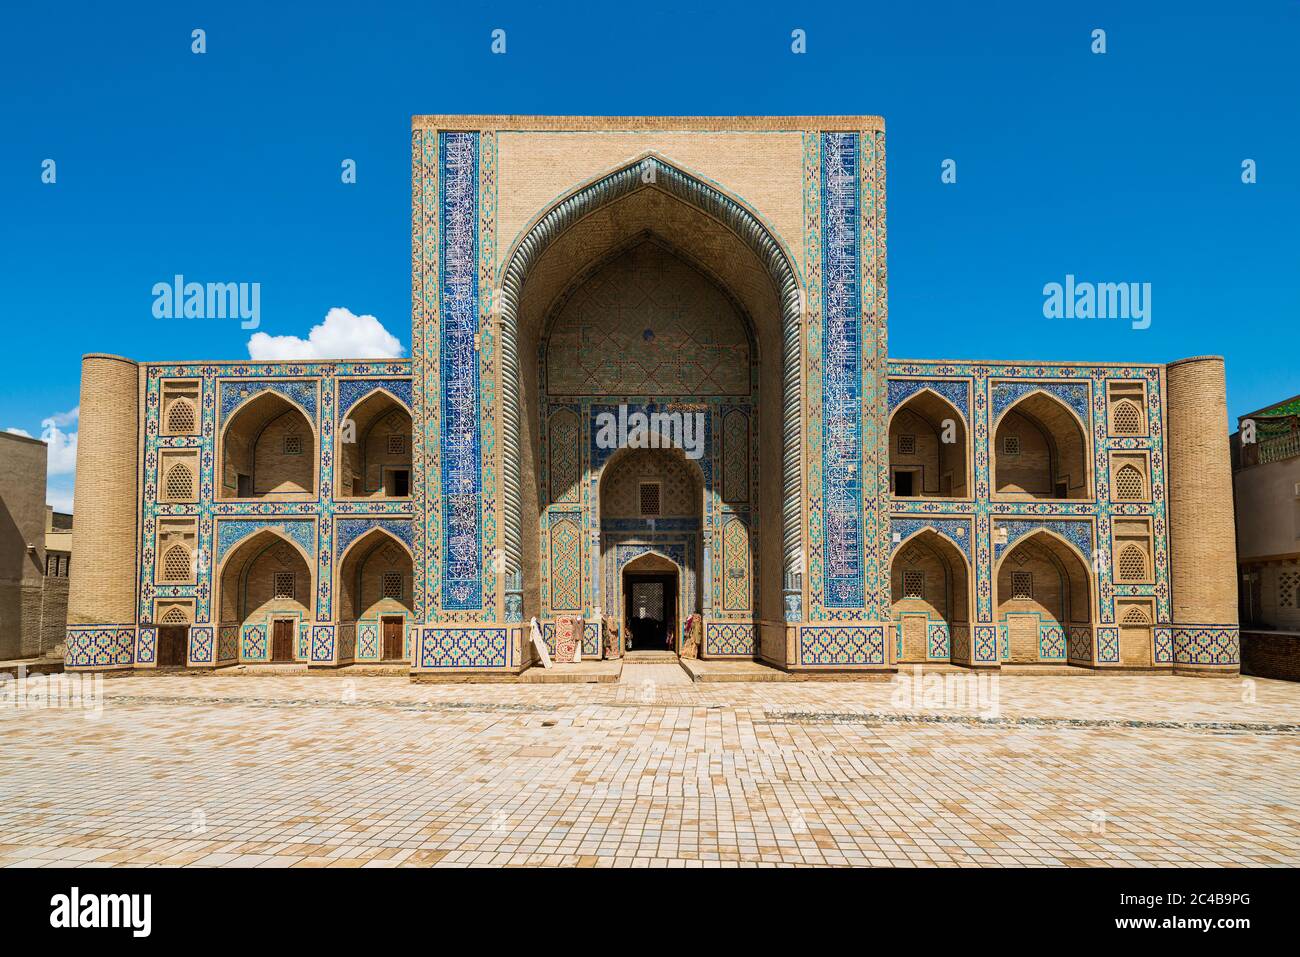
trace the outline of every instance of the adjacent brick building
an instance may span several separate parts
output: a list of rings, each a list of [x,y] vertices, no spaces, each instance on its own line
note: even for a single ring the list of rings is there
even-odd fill
[[[44,441],[11,433],[0,433],[0,661],[61,654],[65,632],[68,586],[71,563],[71,516],[55,512],[45,504],[47,447]]]
[[[1241,417],[1232,440],[1240,594],[1240,618],[1243,628],[1243,670],[1262,676],[1300,680],[1300,395]]]

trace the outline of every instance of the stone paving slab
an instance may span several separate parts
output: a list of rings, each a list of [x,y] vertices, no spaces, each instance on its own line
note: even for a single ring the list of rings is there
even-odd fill
[[[1020,677],[999,680],[994,710],[910,709],[890,683],[697,684],[677,665],[635,665],[615,684],[416,685],[391,677],[133,678],[104,682],[103,712],[95,719],[71,709],[0,709],[0,866],[196,865],[230,867],[879,865],[884,866],[1295,866],[1300,863],[1300,684],[1111,675],[1091,680]]]

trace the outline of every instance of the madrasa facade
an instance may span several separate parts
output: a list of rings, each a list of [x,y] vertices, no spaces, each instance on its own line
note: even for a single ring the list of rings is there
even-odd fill
[[[562,621],[591,659],[650,647],[677,652],[689,628],[701,658],[757,660],[795,674],[889,672],[913,664],[1238,674],[1239,648],[1230,462],[1223,360],[1205,356],[1162,364],[890,358],[887,347],[885,132],[880,117],[415,116],[411,133],[411,358],[268,362],[140,362],[99,353],[84,357],[66,668],[111,670],[389,667],[422,679],[510,678],[535,665]]]

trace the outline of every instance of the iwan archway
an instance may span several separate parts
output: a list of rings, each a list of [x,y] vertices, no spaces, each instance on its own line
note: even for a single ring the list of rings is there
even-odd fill
[[[607,118],[511,118],[508,127],[422,116],[414,132],[414,326],[417,624],[416,670],[527,667],[532,660],[523,624],[536,616],[544,635],[558,617],[583,619],[585,655],[604,651],[597,634],[613,587],[603,562],[597,481],[633,417],[702,416],[702,447],[688,453],[703,472],[697,586],[705,656],[755,656],[795,669],[886,668],[884,636],[889,616],[885,433],[883,136],[877,118],[750,118],[736,131],[711,118],[682,118],[606,128]],[[588,144],[581,163],[559,164],[543,146],[573,139]],[[603,417],[620,422],[613,448],[599,439]],[[557,133],[554,141],[536,139],[537,129]],[[756,149],[766,158],[738,160]]]
[[[750,640],[732,643],[729,652],[754,655],[758,620],[782,621],[788,597],[796,615],[800,600],[799,287],[787,253],[761,222],[739,202],[656,156],[647,156],[574,192],[528,228],[504,268],[501,310],[503,462],[520,461],[519,472],[502,467],[504,555],[508,581],[522,592],[517,602],[524,618],[580,613],[589,619],[618,610],[620,579],[610,564],[611,535],[635,530],[616,525],[650,520],[658,535],[679,535],[684,579],[695,575],[694,600],[685,612],[734,623]],[[678,458],[689,457],[698,483],[694,515],[606,515],[595,494],[602,472],[629,443],[629,435],[654,421],[672,435]],[[780,518],[758,535],[758,513]],[[639,510],[653,503],[627,499]]]

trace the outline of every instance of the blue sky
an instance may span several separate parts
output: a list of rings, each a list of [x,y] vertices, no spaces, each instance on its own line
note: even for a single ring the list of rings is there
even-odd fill
[[[898,357],[1164,361],[1205,352],[1226,355],[1232,416],[1300,392],[1300,4],[1290,0],[1236,3],[776,4],[360,4],[173,3],[153,5],[31,4],[0,14],[0,279],[7,341],[0,355],[0,427],[53,435],[51,501],[66,499],[81,353],[104,350],[140,359],[247,358],[249,333],[232,320],[167,321],[153,318],[152,286],[173,277],[261,283],[261,332],[303,337],[335,307],[371,316],[409,347],[409,118],[412,113],[772,114],[881,113],[887,122],[891,355]],[[1122,321],[1044,319],[1042,289],[1068,274],[1095,282],[1150,282],[1152,323],[1141,331]],[[494,28],[508,31],[505,56],[489,52]],[[807,54],[789,51],[794,28],[807,32]],[[191,53],[191,30],[206,30],[207,53]],[[1256,160],[1258,183],[1241,183],[1242,160]],[[356,160],[357,183],[340,183],[340,163]],[[939,181],[944,159],[957,162],[957,184]],[[44,159],[56,160],[56,183],[40,182]],[[1106,54],[1090,52],[1096,28],[1106,30]]]

